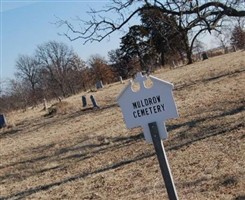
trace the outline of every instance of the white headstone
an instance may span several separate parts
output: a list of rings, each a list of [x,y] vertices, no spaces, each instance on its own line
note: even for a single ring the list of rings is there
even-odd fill
[[[44,98],[43,100],[44,110],[47,110],[48,106],[47,105],[47,100]]]
[[[123,84],[124,83],[122,78],[123,77],[119,76],[120,83]]]

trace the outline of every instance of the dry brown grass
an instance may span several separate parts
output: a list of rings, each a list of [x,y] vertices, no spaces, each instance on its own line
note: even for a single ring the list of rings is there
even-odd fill
[[[0,160],[0,199],[139,199],[148,200],[168,199],[160,172],[153,146],[145,143],[140,128],[127,130],[123,121],[121,112],[115,101],[117,96],[126,84],[114,83],[96,92],[84,93],[65,99],[66,104],[61,106],[61,112],[45,117],[46,111],[42,111],[42,105],[36,108],[7,114],[8,121],[15,126],[0,129]],[[231,200],[238,200],[245,199],[244,164],[245,149],[244,144],[244,131],[245,52],[236,52],[172,70],[159,70],[154,75],[175,84],[174,94],[180,115],[178,119],[171,120],[167,122],[169,137],[164,143],[180,200],[190,200],[214,199]],[[81,95],[85,95],[89,97],[93,93],[101,109],[82,109]]]

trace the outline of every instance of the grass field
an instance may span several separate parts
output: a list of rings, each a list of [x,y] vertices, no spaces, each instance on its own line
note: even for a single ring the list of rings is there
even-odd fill
[[[8,113],[7,118],[10,126],[0,130],[0,199],[106,199],[128,199],[153,200],[168,199],[153,145],[145,143],[141,128],[127,129],[123,120],[121,111],[116,102],[116,98],[128,82],[126,79],[125,84],[117,83],[106,85],[104,89],[96,92],[84,92],[63,100],[64,102],[57,107],[57,113],[48,116],[42,105],[36,108]],[[245,200],[245,133],[244,129],[245,121],[245,51],[215,57],[190,65],[177,68],[172,70],[164,69],[157,71],[154,76],[171,82],[175,85],[174,94],[180,117],[166,122],[169,136],[164,143],[178,195],[180,200],[216,200]],[[85,95],[89,98],[92,93],[95,97],[101,109],[82,109],[81,95]]]

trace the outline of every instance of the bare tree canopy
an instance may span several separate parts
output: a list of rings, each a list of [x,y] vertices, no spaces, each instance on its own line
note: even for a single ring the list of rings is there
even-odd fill
[[[36,59],[30,56],[24,55],[20,55],[17,60],[16,63],[17,72],[16,75],[18,77],[22,77],[20,78],[24,79],[30,83],[32,90],[35,90],[35,87],[39,80],[39,76],[38,72],[39,72],[38,64]]]
[[[78,28],[70,22],[65,20],[61,20],[57,22],[58,26],[62,26],[64,25],[68,28],[66,33],[63,34],[71,40],[71,41],[79,39],[83,40],[83,43],[97,41],[101,41],[116,31],[123,29],[125,27],[127,28],[129,22],[139,15],[143,10],[157,9],[164,14],[175,16],[178,22],[180,27],[184,27],[188,31],[198,26],[201,32],[205,30],[210,31],[219,25],[220,21],[225,17],[245,17],[245,4],[243,0],[218,0],[214,1],[202,0],[161,0],[163,1],[155,0],[126,0],[128,1],[111,0],[102,10],[95,10],[91,9],[89,13],[91,16],[91,21],[84,21],[78,18],[80,23]],[[113,19],[109,17],[113,14]]]
[[[44,98],[48,100],[53,98],[69,96],[87,88],[96,82],[90,76],[90,71],[86,64],[73,50],[73,49],[62,42],[50,41],[37,46],[33,56],[25,55],[20,55],[16,61],[16,71],[15,75],[17,79],[10,81],[8,91],[8,97],[12,99],[16,107],[24,107],[28,105],[36,105]]]

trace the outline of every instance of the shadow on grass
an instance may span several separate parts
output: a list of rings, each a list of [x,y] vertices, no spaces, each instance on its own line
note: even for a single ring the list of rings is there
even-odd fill
[[[245,195],[240,195],[236,197],[235,196],[234,200],[245,200]]]
[[[168,150],[177,150],[185,146],[188,146],[194,143],[208,138],[211,137],[226,133],[228,133],[234,130],[236,130],[245,126],[244,125],[241,121],[241,123],[236,124],[230,127],[225,127],[221,129],[215,130],[214,130],[210,133],[211,132],[198,136],[193,136],[192,134],[190,139],[187,138],[184,142],[179,142],[179,144],[174,145],[170,145],[165,149]],[[171,141],[168,142],[171,143]]]
[[[196,180],[188,181],[182,183],[178,183],[178,185],[180,188],[187,187],[196,187],[201,184],[203,184],[203,183],[208,181],[208,178],[206,177],[202,177]]]
[[[128,146],[141,140],[143,140],[143,133],[141,133],[139,134],[127,137],[120,137],[112,138],[108,137],[106,138],[102,138],[102,142],[98,144],[93,143],[79,146],[77,146],[77,144],[72,146],[60,149],[55,155],[55,156],[59,156],[66,153],[78,151],[79,152],[84,152],[82,153],[78,153],[70,155],[66,157],[63,157],[62,160],[74,158],[80,158],[84,156],[89,157],[91,157],[96,154],[101,153],[102,153],[123,147]]]
[[[27,190],[23,191],[4,197],[0,197],[1,200],[14,199],[19,199],[24,198],[33,194],[41,191],[45,191],[57,186],[59,186],[63,184],[83,178],[85,178],[88,176],[89,176],[100,173],[110,170],[114,169],[127,165],[131,163],[145,159],[150,157],[154,155],[156,153],[149,153],[140,156],[134,157],[136,158],[120,161],[120,162],[109,165],[103,168],[98,169],[88,173],[82,173],[75,176],[72,176],[66,179],[52,183],[44,185],[41,185],[34,188],[31,188]]]
[[[155,156],[155,152],[148,152],[144,154],[134,157],[136,158],[121,161],[90,172],[85,172],[53,183],[42,185],[26,190],[13,194],[4,197],[0,197],[0,199],[4,200],[11,199],[18,199],[25,198],[35,193],[37,193],[41,191],[45,191],[57,186],[59,186],[68,183],[68,182],[77,180],[85,177],[104,172],[121,167],[122,167],[131,163],[139,161],[150,157]],[[243,126],[242,122],[228,128],[227,130],[227,127],[225,127],[216,131],[200,137],[198,137],[189,141],[186,141],[181,144],[175,145],[170,145],[165,149],[168,150],[175,150],[193,143],[207,138],[228,132]],[[114,144],[114,146],[110,146],[93,151],[89,153],[92,154],[100,152],[112,150],[112,148],[116,148],[118,146],[122,145],[126,145],[133,141],[137,141],[142,139],[142,134],[138,134],[138,135],[127,137],[119,137],[112,139],[115,142],[119,142],[119,144]],[[204,178],[199,179],[201,180],[196,180],[192,182],[188,182],[184,184],[189,186],[199,184],[200,184],[207,179]],[[68,149],[66,150],[70,151],[74,150],[77,147]],[[97,147],[97,145],[93,146],[89,145],[86,147]],[[226,181],[222,184],[229,184],[231,183]],[[75,155],[72,156],[79,157],[81,156],[77,155],[73,154]],[[241,200],[241,196],[236,198]],[[67,159],[69,158],[68,156]]]
[[[17,134],[18,132],[22,130],[23,129],[11,129],[13,130],[8,130],[1,133],[0,134],[0,139],[4,139],[2,138],[13,136]]]
[[[245,71],[244,69],[238,69],[240,70],[236,70],[232,72],[228,72],[221,74],[216,75],[211,77],[205,78],[200,79],[195,81],[196,82],[191,82],[179,85],[180,86],[175,87],[174,91],[175,90],[180,90],[190,87],[199,83],[204,83],[212,81],[228,76],[233,76],[237,74],[239,74]]]
[[[18,125],[19,126],[21,126],[21,129],[25,129],[28,127],[32,127],[27,131],[25,131],[25,134],[32,134],[36,132],[36,130],[38,130],[44,127],[54,124],[60,123],[61,125],[68,120],[71,119],[75,120],[75,118],[80,117],[89,113],[93,113],[95,114],[105,111],[103,110],[111,109],[119,106],[115,103],[109,105],[100,107],[101,108],[95,108],[91,107],[82,109],[72,113],[62,114],[46,115],[46,114],[40,118],[35,119],[27,120]],[[1,138],[1,134],[0,136]]]
[[[99,153],[99,154],[103,153],[127,146],[131,145],[133,143],[143,139],[143,133],[133,136],[126,137],[106,138],[111,142],[104,142],[97,144],[93,144],[93,143],[80,146],[76,145],[85,142],[88,138],[78,141],[75,145],[59,149],[59,150],[54,152],[50,154],[51,148],[56,144],[44,145],[38,147],[32,148],[30,152],[43,152],[42,156],[37,157],[17,162],[15,162],[5,165],[0,166],[0,169],[2,169],[10,167],[14,167],[17,171],[21,172],[21,177],[19,173],[12,173],[11,176],[7,175],[0,177],[0,181],[3,181],[7,179],[11,179],[16,181],[25,179],[26,178],[37,175],[38,173],[42,173],[48,171],[57,169],[58,167],[54,167],[41,169],[37,171],[32,169],[34,165],[44,166],[51,162],[57,162],[67,160],[66,163],[71,162],[78,162],[86,160],[90,158]],[[60,170],[63,166],[59,166]]]
[[[229,191],[228,188],[236,186],[238,184],[238,180],[236,176],[232,175],[227,175],[229,176],[222,174],[224,175],[222,175],[215,177],[201,177],[195,180],[195,178],[195,177],[193,178],[194,180],[180,182],[177,184],[179,188],[188,188],[192,190],[192,191],[197,190],[195,191],[196,193],[200,192],[205,191],[204,187],[203,186],[208,184],[211,181],[215,182],[211,185],[213,186],[212,188],[210,184],[210,186],[209,191],[213,190],[214,191],[218,191],[220,187],[224,187],[227,188],[226,192],[227,191],[229,194],[230,190]],[[238,199],[240,198],[245,196],[239,196],[237,197]],[[237,176],[240,176],[238,173]],[[223,193],[225,193],[224,190]]]
[[[88,159],[94,155],[94,154],[107,152],[108,151],[112,151],[117,148],[128,146],[140,141],[143,139],[143,134],[142,133],[127,137],[120,137],[102,138],[103,140],[98,144],[92,143],[94,138],[87,138],[83,140],[79,141],[74,145],[63,148],[57,151],[53,155],[40,156],[40,157],[11,164],[12,166],[20,164],[24,164],[25,167],[27,164],[37,162],[41,160],[45,160],[48,162],[59,159],[61,160],[68,159],[66,160],[75,159],[79,161]],[[155,152],[148,152],[142,155],[139,155],[131,159],[123,160],[119,162],[97,169],[90,172],[86,172],[52,183],[38,186],[3,197],[0,197],[0,199],[17,199],[24,198],[38,192],[48,190],[56,186],[62,185],[71,181],[74,181],[92,175],[104,172],[121,167],[140,160],[154,156],[155,156]],[[202,134],[195,132],[185,138],[186,139],[176,137],[169,141],[166,146],[166,150],[177,150],[181,148],[210,137],[226,133],[244,127],[244,122],[240,121],[235,122],[222,127],[203,127],[201,131]],[[214,116],[200,118],[195,120],[185,122],[177,125],[169,126],[168,130],[172,130],[177,129],[184,126],[188,126],[189,129],[207,120],[223,117],[229,115],[233,115],[244,111],[244,106],[237,106],[237,107]],[[59,166],[55,166],[47,169],[42,169],[33,173],[44,172],[50,170],[54,170],[59,169]],[[200,179],[186,184],[194,185],[206,181],[203,179]],[[92,140],[91,144],[81,145],[84,140]],[[40,147],[32,150],[40,151],[44,150],[48,147]],[[82,113],[77,113],[75,114],[66,116],[68,117],[75,117]],[[177,144],[171,144],[172,140],[177,140]],[[68,156],[64,155],[69,152],[73,154]],[[82,153],[74,153],[77,151],[84,152]],[[239,200],[242,195],[236,199]],[[50,148],[53,146],[51,144]],[[59,156],[63,156],[62,158]]]
[[[5,165],[1,165],[0,168],[1,169],[8,167],[10,167],[23,164],[25,166],[29,165],[29,164],[49,158],[51,156],[45,155],[35,158],[33,158],[17,162],[10,163]],[[48,145],[43,145],[38,147],[32,148],[32,152],[39,151],[44,152],[42,151],[47,151],[56,144],[50,144]]]
[[[245,111],[245,105],[241,105],[237,107],[230,110],[227,110],[220,114],[212,116],[211,114],[208,118],[207,116],[197,119],[174,125],[169,125],[168,127],[168,131],[170,131],[180,128],[184,126],[188,126],[190,128],[194,127],[199,123],[203,122],[210,119],[213,119],[226,116],[231,115],[232,115]]]
[[[171,131],[182,127],[187,126],[188,129],[183,132],[180,133],[175,137],[170,140],[168,140],[168,144],[172,143],[172,145],[168,145],[167,151],[168,150],[177,150],[183,147],[183,146],[187,146],[191,144],[210,137],[230,132],[244,127],[245,125],[243,121],[241,120],[234,121],[232,124],[228,124],[224,126],[213,126],[209,125],[201,128],[201,129],[198,133],[197,131],[191,132],[191,129],[199,124],[209,120],[212,120],[239,113],[245,111],[245,107],[243,105],[241,106],[237,106],[237,107],[230,110],[227,110],[220,114],[212,116],[207,117],[207,116],[197,119],[178,124],[176,125],[168,126],[168,131]]]
[[[66,120],[71,118],[73,119],[77,117],[79,117],[83,115],[85,115],[89,113],[95,113],[93,114],[99,113],[105,110],[117,107],[119,107],[117,103],[114,103],[106,106],[102,106],[98,108],[88,107],[89,108],[84,108],[76,112],[68,114],[65,116],[64,117],[62,120],[66,121]]]

